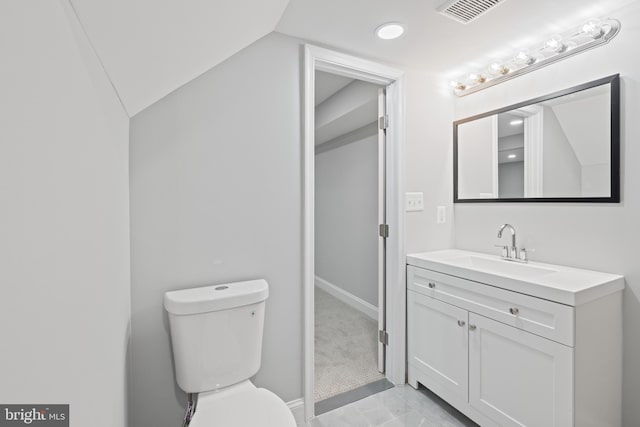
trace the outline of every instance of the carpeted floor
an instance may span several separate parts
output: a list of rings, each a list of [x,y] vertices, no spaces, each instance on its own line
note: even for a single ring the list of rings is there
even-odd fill
[[[320,401],[384,378],[383,374],[379,373],[377,369],[377,322],[325,292],[315,287],[315,402]]]

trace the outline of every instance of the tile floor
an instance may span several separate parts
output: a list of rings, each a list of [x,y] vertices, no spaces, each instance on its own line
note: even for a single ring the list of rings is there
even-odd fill
[[[306,425],[300,423],[299,427],[360,427],[370,426],[399,427],[478,427],[477,425],[428,390],[421,388],[417,391],[408,385],[400,385],[321,415]]]

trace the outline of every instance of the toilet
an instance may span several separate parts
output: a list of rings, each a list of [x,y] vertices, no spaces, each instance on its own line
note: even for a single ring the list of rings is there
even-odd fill
[[[265,306],[268,295],[268,283],[261,279],[167,292],[164,297],[164,306],[168,312],[177,383],[182,390],[190,394],[197,393],[197,401],[194,414],[190,415],[189,427],[243,427],[252,426],[275,427],[296,427],[294,417],[284,401],[268,390],[256,387],[250,380],[260,369]]]

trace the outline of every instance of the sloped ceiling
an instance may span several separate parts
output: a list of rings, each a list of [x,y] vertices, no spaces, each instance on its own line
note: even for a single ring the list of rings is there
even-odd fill
[[[203,73],[263,36],[273,31],[289,0],[235,0],[231,1],[203,0],[70,0],[75,11],[95,50],[130,116],[134,115],[189,81]]]
[[[335,74],[332,74],[320,71],[316,71],[315,76],[315,106],[317,106],[329,98],[354,81],[353,78],[346,77]]]

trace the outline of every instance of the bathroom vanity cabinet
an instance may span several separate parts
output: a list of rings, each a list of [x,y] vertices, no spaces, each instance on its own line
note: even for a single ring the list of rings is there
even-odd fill
[[[407,288],[408,382],[415,388],[421,383],[482,426],[529,426],[533,427],[598,426],[621,426],[621,356],[622,330],[621,295],[625,280],[620,276],[541,264],[515,266],[496,257],[462,251],[450,250],[408,256]],[[565,280],[566,287],[555,286],[554,280]]]

